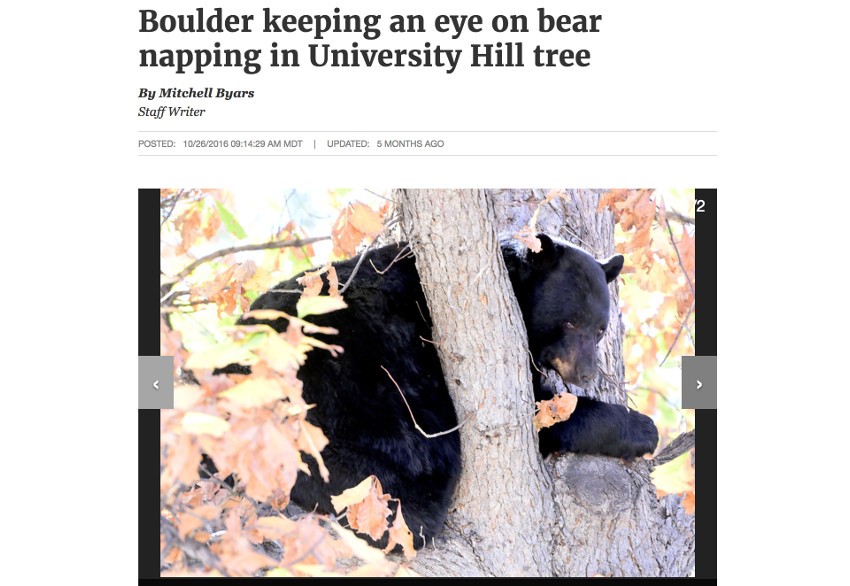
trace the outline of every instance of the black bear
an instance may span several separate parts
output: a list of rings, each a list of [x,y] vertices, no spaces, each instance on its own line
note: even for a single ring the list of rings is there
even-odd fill
[[[348,309],[309,318],[316,324],[335,327],[340,333],[324,340],[344,347],[344,354],[335,358],[325,351],[312,351],[299,371],[305,401],[316,405],[306,417],[324,430],[330,442],[321,454],[330,472],[330,483],[323,483],[314,459],[304,455],[312,474],[299,473],[291,498],[304,509],[333,513],[330,498],[373,474],[379,478],[385,491],[402,502],[404,515],[419,548],[442,528],[461,466],[459,432],[428,438],[418,432],[397,389],[382,367],[390,373],[403,391],[418,425],[430,434],[454,428],[458,422],[432,338],[429,314],[413,256],[401,254],[404,243],[372,250],[367,255],[377,269],[391,268],[382,274],[364,262],[344,295]],[[527,327],[530,349],[535,365],[556,370],[564,381],[583,387],[597,378],[596,347],[608,324],[610,299],[607,284],[616,279],[624,263],[619,254],[602,263],[575,247],[540,234],[542,249],[537,253],[503,245],[503,257]],[[570,420],[539,431],[542,455],[564,451],[632,458],[654,451],[659,437],[651,418],[623,407],[580,397]],[[275,309],[294,315],[298,295],[290,293],[300,288],[293,277],[256,299],[251,309]],[[553,397],[553,393],[533,368],[535,400]],[[335,264],[340,282],[347,281],[359,259],[355,258]],[[286,328],[285,319],[269,323],[279,332]],[[240,323],[259,323],[251,318]]]

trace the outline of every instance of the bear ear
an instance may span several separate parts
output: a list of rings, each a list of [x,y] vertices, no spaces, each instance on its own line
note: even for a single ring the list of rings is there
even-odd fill
[[[600,264],[605,274],[607,284],[610,283],[620,274],[624,264],[624,256],[618,254],[613,256],[605,262]]]
[[[548,268],[552,266],[557,259],[557,253],[555,244],[550,237],[543,233],[539,233],[535,236],[540,240],[541,246],[541,250],[537,252],[533,252],[532,250],[528,249],[527,259],[532,266],[539,269]]]

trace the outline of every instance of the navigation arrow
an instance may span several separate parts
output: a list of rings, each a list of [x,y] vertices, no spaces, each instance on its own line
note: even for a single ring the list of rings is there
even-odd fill
[[[157,380],[153,382],[153,386],[155,390],[159,390],[159,381]]]
[[[697,381],[697,390],[698,390],[702,387],[702,383],[698,380]]]

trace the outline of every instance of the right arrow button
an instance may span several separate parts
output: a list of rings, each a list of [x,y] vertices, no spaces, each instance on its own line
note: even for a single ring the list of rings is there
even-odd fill
[[[686,409],[716,409],[717,395],[717,356],[682,356],[682,377],[681,381],[682,407]]]

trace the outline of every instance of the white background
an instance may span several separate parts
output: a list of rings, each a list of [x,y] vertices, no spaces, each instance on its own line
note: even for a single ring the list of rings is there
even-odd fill
[[[731,584],[783,577],[826,583],[841,581],[846,545],[847,507],[843,472],[847,422],[845,271],[848,148],[846,7],[838,3],[624,1],[527,4],[529,15],[539,5],[604,14],[601,32],[560,43],[592,48],[594,65],[585,69],[458,70],[453,75],[422,69],[264,71],[250,79],[239,73],[215,74],[216,84],[253,86],[262,97],[251,109],[216,108],[216,123],[239,128],[279,126],[322,129],[415,127],[421,129],[717,129],[720,155],[714,160],[580,159],[246,159],[143,159],[136,156],[138,88],[175,77],[138,69],[136,52],[154,36],[138,35],[138,8],[195,7],[201,2],[17,4],[4,7],[3,64],[3,224],[4,388],[2,408],[4,527],[13,549],[4,551],[4,572],[39,584],[58,574],[69,581],[84,575],[96,584],[136,581],[136,188],[167,186],[394,185],[407,186],[716,186],[720,191],[718,250],[719,451],[718,474],[718,552],[720,579]],[[462,12],[516,10],[517,2],[464,2]],[[332,2],[269,2],[281,11],[318,12]],[[427,9],[461,11],[458,2],[430,2]],[[261,3],[231,2],[242,13]],[[408,2],[411,12],[424,10],[425,2]],[[359,2],[359,13],[381,4]]]

